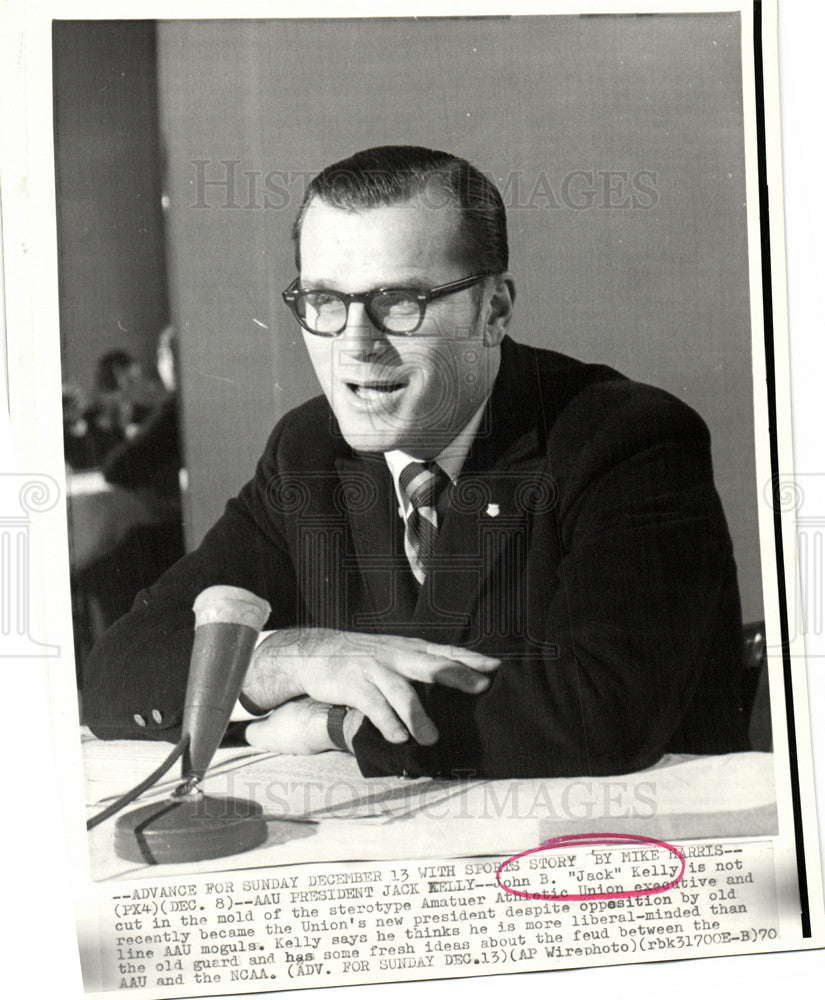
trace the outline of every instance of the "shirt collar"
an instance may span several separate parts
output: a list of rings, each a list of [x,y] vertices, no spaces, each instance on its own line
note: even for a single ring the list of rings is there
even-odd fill
[[[457,481],[479,427],[488,399],[485,399],[459,434],[433,459],[448,476],[453,483]],[[411,462],[422,461],[400,450],[387,451],[384,456],[393,478],[400,509],[405,512],[408,506],[408,500],[400,486],[399,477],[402,470]]]

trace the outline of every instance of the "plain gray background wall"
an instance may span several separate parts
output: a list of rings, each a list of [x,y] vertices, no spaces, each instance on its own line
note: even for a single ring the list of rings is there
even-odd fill
[[[90,392],[98,359],[112,349],[128,349],[151,371],[154,365],[158,334],[168,322],[168,310],[159,152],[155,52],[155,27],[152,21],[102,22],[57,21],[53,23],[53,73],[55,106],[56,177],[62,377]]]
[[[286,411],[318,391],[296,325],[279,296],[295,274],[289,233],[307,178],[329,163],[372,144],[413,143],[446,149],[469,159],[498,181],[508,207],[512,270],[519,288],[513,338],[612,365],[632,377],[664,387],[697,408],[711,429],[716,477],[733,535],[746,620],[762,616],[755,471],[739,25],[735,14],[414,20],[161,22],[158,27],[159,101],[170,203],[167,224],[173,320],[181,331],[184,427],[190,486],[187,528],[190,543],[195,544],[251,473],[272,426]]]

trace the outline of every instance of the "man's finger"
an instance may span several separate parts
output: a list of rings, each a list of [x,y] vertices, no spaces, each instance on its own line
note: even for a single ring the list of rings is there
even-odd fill
[[[471,694],[479,694],[488,689],[490,685],[490,677],[480,673],[468,667],[458,664],[454,661],[446,660],[433,661],[430,669],[431,683],[436,683]]]
[[[280,753],[290,752],[284,746],[284,728],[277,713],[273,714],[262,720],[248,723],[245,730],[245,738],[248,744],[259,749],[264,749]]]
[[[478,671],[489,672],[497,669],[501,662],[498,658],[491,657],[484,654],[457,646],[427,643],[424,650],[428,655],[445,658],[460,662]]]
[[[442,656],[437,657],[423,651],[404,650],[397,648],[389,648],[382,651],[381,664],[394,673],[410,680],[431,684],[436,683],[472,694],[477,694],[489,687],[490,680],[488,674],[465,665],[459,661]]]
[[[369,718],[373,724],[388,742],[399,744],[407,741],[410,735],[378,687],[371,685],[366,689],[354,691],[348,701],[352,708],[356,708]]]
[[[245,739],[249,745],[261,749],[270,749],[266,739],[268,727],[262,722],[252,722],[247,725],[245,731]]]
[[[456,645],[435,643],[420,638],[391,635],[377,636],[381,641],[381,648],[392,647],[398,651],[407,650],[412,650],[429,655],[449,658],[466,664],[476,669],[494,669],[502,663],[500,659],[480,652]]]
[[[438,741],[439,735],[436,727],[426,714],[417,695],[411,686],[402,678],[391,670],[386,668],[379,668],[374,675],[374,681],[395,713],[403,722],[414,739],[422,745],[430,745]]]

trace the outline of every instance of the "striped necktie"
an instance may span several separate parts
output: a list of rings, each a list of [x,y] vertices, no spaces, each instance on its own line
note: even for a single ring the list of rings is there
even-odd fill
[[[407,519],[405,535],[405,550],[413,573],[419,584],[423,584],[435,547],[438,531],[436,506],[439,496],[450,480],[447,474],[435,463],[411,462],[400,472],[399,483],[410,502],[411,508]]]

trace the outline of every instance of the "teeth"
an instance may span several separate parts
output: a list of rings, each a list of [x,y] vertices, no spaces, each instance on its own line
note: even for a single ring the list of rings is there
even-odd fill
[[[397,386],[387,386],[383,387],[371,386],[355,386],[355,392],[358,397],[365,400],[375,400],[384,397],[389,393],[396,390]]]

